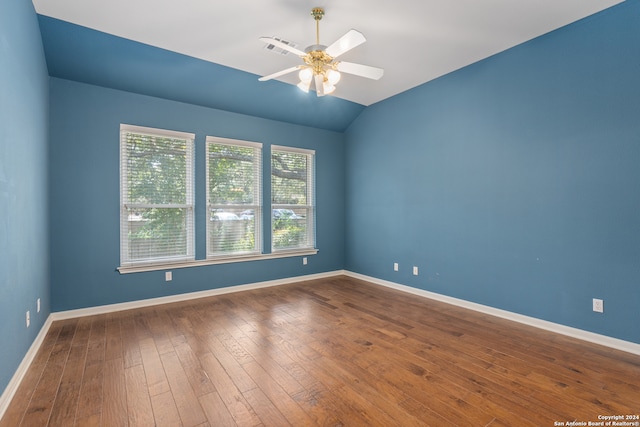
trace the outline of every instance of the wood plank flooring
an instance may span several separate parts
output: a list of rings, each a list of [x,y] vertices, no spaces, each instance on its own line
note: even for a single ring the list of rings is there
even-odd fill
[[[640,357],[341,276],[128,311],[54,322],[1,422],[0,427],[33,426],[396,426],[551,426],[572,421],[597,422],[599,415],[640,415]]]

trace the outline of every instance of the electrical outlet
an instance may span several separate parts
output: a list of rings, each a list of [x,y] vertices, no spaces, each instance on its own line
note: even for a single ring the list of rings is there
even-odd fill
[[[166,273],[165,271],[165,280],[167,281],[171,281],[172,279],[172,273],[171,271],[167,271]]]
[[[41,309],[41,301],[39,297],[37,300],[37,312],[39,313]]]
[[[418,268],[417,266],[413,266],[413,275],[418,276]]]
[[[26,313],[26,323],[27,329],[30,325],[30,313],[28,310]]]
[[[604,309],[603,304],[603,300],[601,299],[595,299],[594,297],[593,302],[593,311],[596,312],[603,313]]]
[[[398,270],[399,272],[399,266],[397,262],[393,264],[393,270],[397,272]]]
[[[307,265],[308,262],[307,257],[303,257],[302,262],[303,260],[303,265]]]

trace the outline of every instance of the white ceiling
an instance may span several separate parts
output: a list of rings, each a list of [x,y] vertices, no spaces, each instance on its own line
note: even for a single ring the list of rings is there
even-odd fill
[[[621,2],[617,0],[366,0],[335,1],[327,0],[228,0],[33,0],[36,11],[40,14],[255,74],[265,75],[300,64],[300,59],[291,54],[285,56],[263,49],[264,44],[258,41],[259,36],[275,36],[297,43],[300,50],[315,43],[315,23],[310,14],[311,7],[324,7],[326,14],[320,25],[320,42],[327,46],[353,27],[366,35],[367,42],[342,56],[342,60],[385,68],[385,75],[378,82],[345,74],[334,95],[366,106],[409,89]],[[286,82],[297,84],[294,73],[281,79]]]

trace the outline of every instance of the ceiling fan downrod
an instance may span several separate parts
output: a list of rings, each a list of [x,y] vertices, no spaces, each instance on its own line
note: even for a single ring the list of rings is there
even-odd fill
[[[323,18],[324,14],[325,13],[323,8],[318,7],[311,9],[311,14],[316,22],[316,44],[318,45],[320,44],[319,27],[319,23],[322,18]]]

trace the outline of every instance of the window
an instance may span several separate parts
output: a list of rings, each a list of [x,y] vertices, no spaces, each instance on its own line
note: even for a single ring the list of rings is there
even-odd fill
[[[315,151],[279,146],[272,146],[271,161],[272,233],[272,252],[288,250],[309,249],[315,247],[315,225],[314,172]]]
[[[120,126],[120,191],[121,197],[120,222],[121,266],[147,265],[194,260],[193,143],[194,135],[192,134],[126,125]]]
[[[314,151],[281,146],[271,146],[271,183],[263,181],[262,143],[206,136],[205,148],[205,192],[202,197],[202,207],[206,206],[206,216],[201,218],[204,229],[195,234],[195,134],[120,124],[120,266],[117,271],[126,273],[176,268],[313,254],[317,253],[315,246]],[[271,253],[263,253],[263,224],[271,218]],[[206,241],[206,255],[196,259],[195,240],[201,238]],[[271,206],[263,207],[262,192],[269,190],[271,184]]]
[[[255,255],[261,253],[261,243],[262,203],[261,194],[262,182],[261,178],[262,172],[262,145],[258,143],[211,137],[207,137],[206,144],[208,217],[207,226],[207,258],[244,255]]]

